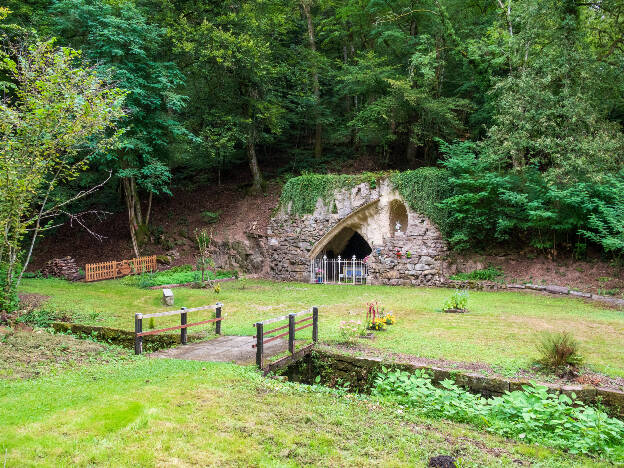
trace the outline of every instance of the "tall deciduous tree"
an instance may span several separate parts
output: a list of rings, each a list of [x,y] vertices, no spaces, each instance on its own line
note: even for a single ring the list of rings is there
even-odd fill
[[[122,103],[125,93],[111,86],[97,76],[95,70],[76,66],[81,54],[71,49],[54,47],[51,41],[28,47],[24,46],[5,52],[4,70],[8,75],[11,90],[0,103],[0,273],[0,310],[11,310],[16,304],[16,289],[23,273],[27,267],[36,237],[57,215],[66,214],[69,204],[92,193],[93,189],[67,196],[54,190],[61,184],[73,179],[86,169],[92,155],[111,149],[119,134],[112,132],[116,120],[123,116]],[[24,257],[24,241],[31,236],[30,248]],[[20,271],[19,263],[24,262]]]
[[[208,128],[236,127],[235,131],[228,131],[229,135],[238,139],[238,146],[244,149],[252,177],[252,190],[258,192],[261,188],[263,179],[259,164],[258,147],[273,141],[281,132],[286,123],[287,116],[285,110],[293,84],[290,80],[291,62],[296,60],[295,52],[289,46],[289,39],[299,32],[294,21],[297,6],[280,0],[258,0],[233,3],[206,4],[198,7],[196,3],[177,2],[173,5],[175,13],[183,12],[171,26],[170,34],[176,46],[176,50],[193,80],[203,85],[191,91],[193,111],[197,116],[192,127],[199,133],[219,133]],[[221,112],[214,112],[215,107]]]
[[[104,162],[121,178],[128,213],[132,246],[137,256],[148,232],[153,194],[169,193],[170,171],[170,145],[180,137],[191,137],[180,124],[176,116],[185,104],[185,98],[177,91],[184,83],[183,76],[174,63],[166,58],[163,47],[164,29],[147,21],[146,14],[132,2],[111,3],[100,0],[61,0],[51,8],[53,30],[66,42],[76,48],[82,49],[85,57],[94,63],[103,74],[110,74],[119,86],[128,91],[126,105],[128,112],[123,124],[125,131],[115,157]],[[142,206],[141,200],[142,192],[148,195],[147,207]]]
[[[624,138],[621,127],[608,119],[610,104],[623,83],[621,71],[601,60],[592,47],[592,31],[583,25],[584,10],[573,0],[557,1],[528,0],[513,4],[511,17],[516,18],[513,37],[505,28],[496,36],[511,44],[507,51],[512,71],[496,83],[492,91],[495,98],[494,120],[485,144],[486,151],[505,167],[522,170],[528,166],[533,166],[549,173],[552,180],[562,181],[597,176],[606,172],[616,172],[624,162]]]

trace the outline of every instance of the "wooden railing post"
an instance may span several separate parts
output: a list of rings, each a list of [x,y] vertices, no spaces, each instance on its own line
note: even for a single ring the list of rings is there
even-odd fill
[[[142,314],[136,312],[135,317],[135,355],[139,355],[142,353],[143,337],[141,336],[136,336],[140,333],[142,333]]]
[[[187,328],[181,328],[181,344],[186,346],[187,342]],[[180,316],[181,316],[181,324],[182,326],[187,324],[187,312],[182,312]],[[181,307],[181,310],[186,310],[186,307]]]
[[[313,318],[312,337],[314,343],[318,342],[318,307],[313,307]]]
[[[263,360],[263,324],[259,321],[256,325],[256,363],[260,369],[262,368]]]
[[[215,333],[218,335],[222,334],[221,333],[221,320],[219,320],[222,316],[222,303],[218,302],[217,304],[216,302],[215,314],[215,318],[218,320],[215,323]]]
[[[295,320],[296,314],[292,313],[291,312],[288,316],[288,322],[289,320],[288,327],[289,332],[288,337],[288,348],[290,353],[293,354],[295,351]]]

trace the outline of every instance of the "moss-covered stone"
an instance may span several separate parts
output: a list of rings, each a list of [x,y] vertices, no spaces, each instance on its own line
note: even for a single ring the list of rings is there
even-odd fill
[[[133,349],[135,337],[132,331],[118,329],[106,327],[85,325],[81,324],[61,322],[55,322],[51,324],[55,331],[61,333],[70,333],[74,335],[85,337],[91,337],[99,341],[121,346],[126,348]],[[149,351],[175,346],[180,343],[180,334],[162,334],[160,335],[148,335],[144,337],[144,350]],[[201,336],[189,334],[188,337],[189,341],[197,340]]]
[[[509,380],[499,377],[488,377],[477,373],[449,370],[430,366],[385,362],[381,359],[371,358],[363,358],[323,351],[315,351],[303,359],[284,369],[290,380],[305,383],[315,383],[317,376],[321,377],[320,383],[331,386],[348,383],[351,390],[366,393],[371,390],[376,376],[383,367],[411,372],[418,370],[425,370],[431,375],[434,385],[439,385],[443,381],[449,379],[472,393],[480,394],[486,397],[499,396],[509,391],[523,391],[522,387],[532,385],[528,380]],[[552,393],[563,393],[569,396],[574,393],[578,400],[589,405],[601,403],[612,416],[624,417],[624,392],[616,390],[577,385],[559,386],[552,384],[544,384]]]

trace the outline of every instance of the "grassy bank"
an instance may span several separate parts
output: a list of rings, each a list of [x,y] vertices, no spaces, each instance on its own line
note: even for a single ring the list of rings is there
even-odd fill
[[[223,330],[225,334],[253,335],[252,324],[256,321],[317,305],[320,309],[320,340],[339,340],[339,325],[342,320],[364,319],[366,301],[378,301],[397,316],[397,324],[377,334],[377,339],[366,344],[378,348],[427,357],[464,361],[488,363],[509,371],[528,366],[537,355],[535,348],[540,332],[568,330],[580,341],[587,364],[597,370],[613,376],[624,376],[624,343],[621,339],[624,328],[624,313],[575,299],[516,292],[471,292],[468,306],[470,313],[460,315],[440,313],[439,309],[452,291],[447,289],[374,286],[319,285],[295,283],[279,283],[259,280],[254,281],[222,283],[219,295],[211,290],[179,288],[174,290],[176,306],[192,307],[221,301],[225,304]],[[121,284],[119,280],[94,283],[70,283],[59,280],[31,280],[24,281],[22,291],[47,295],[51,297],[46,307],[67,312],[77,322],[133,330],[134,312],[150,313],[163,310],[160,290],[144,290]],[[158,318],[155,327],[176,324],[177,317]],[[195,314],[189,320],[202,318],[202,314]],[[300,336],[308,337],[307,329]]]
[[[7,453],[7,466],[313,466],[425,466],[429,456],[448,453],[462,459],[462,466],[510,466],[520,462],[534,466],[603,466],[601,462],[569,456],[560,452],[517,443],[479,432],[459,424],[420,418],[391,406],[382,407],[371,400],[359,400],[352,395],[342,395],[262,378],[252,369],[226,364],[136,358],[129,362],[94,366],[52,377],[22,382],[3,382],[0,388],[0,448]]]

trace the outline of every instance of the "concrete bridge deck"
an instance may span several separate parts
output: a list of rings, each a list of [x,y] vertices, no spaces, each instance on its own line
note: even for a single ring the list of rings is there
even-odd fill
[[[202,361],[225,362],[231,362],[243,365],[255,364],[256,349],[251,347],[256,341],[253,336],[221,336],[216,338],[205,341],[194,342],[187,345],[180,345],[174,348],[165,349],[149,354],[152,357]],[[279,339],[264,345],[264,354],[265,358],[269,358],[287,350],[288,346],[287,340]]]

